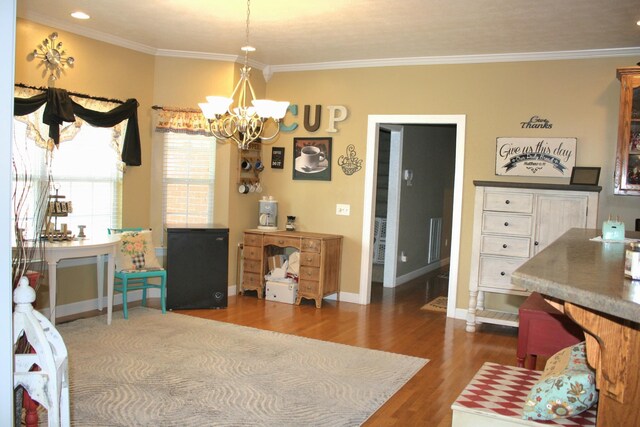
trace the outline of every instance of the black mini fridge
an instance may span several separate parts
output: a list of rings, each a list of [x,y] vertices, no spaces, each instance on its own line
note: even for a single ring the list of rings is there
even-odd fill
[[[197,226],[167,227],[167,258],[166,262],[167,278],[167,290],[166,303],[167,309],[189,309],[222,308],[227,307],[228,293],[228,256],[229,232],[228,228],[220,228],[213,226]]]

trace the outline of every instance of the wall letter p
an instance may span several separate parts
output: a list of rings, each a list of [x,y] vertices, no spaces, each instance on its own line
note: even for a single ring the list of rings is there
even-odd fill
[[[345,106],[328,106],[329,114],[329,125],[325,132],[337,133],[337,129],[335,127],[336,122],[344,121],[347,117],[347,110]]]

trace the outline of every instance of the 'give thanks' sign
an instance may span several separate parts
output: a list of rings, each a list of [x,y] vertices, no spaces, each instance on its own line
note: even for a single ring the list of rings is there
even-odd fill
[[[577,138],[513,138],[501,137],[497,139],[496,154],[496,175],[557,177],[570,177],[575,162]]]

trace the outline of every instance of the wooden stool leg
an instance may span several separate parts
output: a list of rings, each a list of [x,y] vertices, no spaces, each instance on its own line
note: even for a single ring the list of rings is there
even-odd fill
[[[38,415],[37,413],[38,403],[32,400],[25,389],[23,392],[23,406],[26,411],[25,419],[25,423],[27,427],[38,427]]]
[[[537,357],[536,355],[528,355],[527,363],[526,364],[526,368],[531,370],[535,370],[536,367]]]

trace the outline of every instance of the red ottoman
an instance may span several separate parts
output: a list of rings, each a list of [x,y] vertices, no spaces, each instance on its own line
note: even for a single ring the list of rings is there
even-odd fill
[[[581,328],[567,316],[546,302],[539,293],[533,292],[519,308],[519,323],[517,357],[517,366],[522,368],[528,355],[527,369],[536,369],[536,355],[550,356],[562,349],[584,340],[584,334]]]

